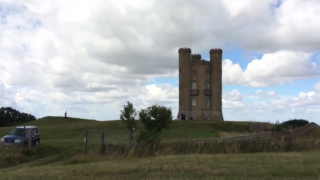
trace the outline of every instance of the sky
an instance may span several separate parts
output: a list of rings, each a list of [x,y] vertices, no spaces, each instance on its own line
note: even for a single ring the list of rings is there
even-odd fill
[[[212,0],[208,1],[190,0],[172,0],[168,1],[150,0],[52,0],[48,1],[38,0],[0,0],[0,107],[12,107],[22,112],[30,113],[39,118],[46,116],[62,116],[66,110],[71,117],[101,120],[119,120],[120,111],[129,100],[138,110],[156,104],[172,107],[173,116],[177,117],[178,107],[178,48],[183,47],[192,48],[192,53],[201,54],[204,59],[208,59],[210,48],[223,48],[223,114],[226,121],[266,121],[273,122],[299,118],[320,124],[320,0]]]

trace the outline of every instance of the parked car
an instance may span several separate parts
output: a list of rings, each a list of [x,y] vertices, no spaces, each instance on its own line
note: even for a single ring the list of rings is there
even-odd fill
[[[21,146],[24,144],[27,146],[29,143],[29,139],[26,137],[24,137],[24,127],[26,131],[31,131],[31,141],[33,146],[37,146],[40,145],[40,134],[38,130],[37,126],[18,126],[14,128],[9,132],[5,136],[1,137],[0,144],[3,145],[14,145]]]

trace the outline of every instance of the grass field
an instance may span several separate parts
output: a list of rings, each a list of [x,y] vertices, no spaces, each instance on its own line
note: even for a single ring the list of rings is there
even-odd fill
[[[84,134],[87,129],[88,131],[88,150],[98,149],[100,145],[101,135],[101,130],[105,130],[105,142],[117,145],[121,145],[129,143],[129,134],[123,121],[101,121],[87,120],[75,118],[69,118],[65,120],[61,117],[46,117],[36,121],[23,124],[21,125],[33,125],[38,126],[41,134],[41,145],[33,151],[26,155],[18,153],[19,155],[13,153],[8,157],[0,156],[0,168],[14,165],[30,161],[60,153],[66,154],[66,152],[77,153],[83,152],[84,146]],[[167,142],[182,139],[191,139],[212,138],[224,136],[231,136],[249,133],[247,129],[249,122],[203,122],[181,121],[174,121],[171,126],[170,130],[164,131],[162,135],[162,141]],[[4,128],[0,128],[0,136],[4,135],[14,127],[6,127]],[[0,152],[4,153],[0,146]],[[142,125],[138,123],[138,128]],[[137,135],[137,131],[134,134],[135,137]]]
[[[302,180],[315,179],[320,179],[320,152],[303,152],[301,153],[271,153],[249,154],[225,155],[187,155],[165,156],[146,158],[132,158],[83,163],[79,164],[70,164],[70,161],[62,161],[58,163],[44,165],[36,167],[26,168],[16,171],[10,171],[0,174],[1,180],[17,179],[22,180],[37,179],[54,180],[58,179],[79,180],[109,179],[116,180],[122,180],[126,179],[137,180],[148,179],[152,180],[187,179],[242,179],[267,179],[274,180],[279,179],[283,180],[296,179]]]
[[[159,155],[150,157],[124,156],[114,156],[110,155],[102,156],[90,153],[91,151],[99,148],[101,130],[105,131],[105,142],[120,145],[128,143],[128,133],[123,122],[119,121],[112,121],[104,122],[71,118],[65,120],[61,117],[47,117],[24,125],[38,125],[41,135],[41,146],[22,152],[21,149],[7,148],[0,147],[0,179],[90,179],[251,179],[317,179],[320,172],[320,153],[314,150],[306,152],[239,154],[230,155],[214,154],[213,150],[218,148],[212,146],[207,148],[196,145],[188,152],[177,155],[168,155],[171,150],[166,148]],[[174,121],[170,130],[164,131],[162,135],[162,141],[167,142],[182,139],[194,139],[224,137],[248,134],[248,122],[208,122]],[[320,130],[315,128],[305,136],[300,138],[296,141],[319,140]],[[86,156],[82,155],[84,145],[83,141],[85,129],[89,131],[89,154]],[[239,153],[242,145],[230,145],[229,153]],[[271,149],[276,146],[283,146],[281,141],[281,145],[258,144],[258,149]],[[0,128],[0,136],[5,135],[12,127]]]

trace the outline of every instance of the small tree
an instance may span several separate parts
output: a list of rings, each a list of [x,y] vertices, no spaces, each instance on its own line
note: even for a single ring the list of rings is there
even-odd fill
[[[142,109],[139,114],[140,121],[143,125],[142,131],[140,131],[140,135],[138,139],[138,143],[143,141],[147,143],[155,143],[158,139],[159,141],[158,136],[160,132],[164,129],[169,129],[169,127],[173,119],[172,114],[171,108],[159,105],[152,105],[146,109]]]
[[[120,117],[121,120],[126,123],[127,128],[129,131],[130,141],[130,145],[133,139],[133,130],[136,126],[136,122],[135,119],[138,113],[134,107],[133,108],[133,104],[128,101],[126,105],[124,105],[123,110],[119,111],[121,112]]]

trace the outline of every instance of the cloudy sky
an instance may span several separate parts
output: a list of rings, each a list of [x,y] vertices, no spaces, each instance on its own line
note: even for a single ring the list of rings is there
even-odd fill
[[[68,116],[102,120],[119,119],[120,108],[129,100],[139,109],[155,103],[172,107],[173,115],[177,116],[178,96],[178,47],[192,47],[193,53],[201,54],[204,59],[208,59],[210,48],[223,48],[223,112],[226,120],[281,121],[300,117],[320,124],[320,0],[210,0],[206,1],[192,0],[172,0],[168,1],[152,0],[27,0],[0,0],[0,106],[10,106],[21,111],[33,114],[38,118],[45,116],[63,116],[64,111],[68,111]]]

